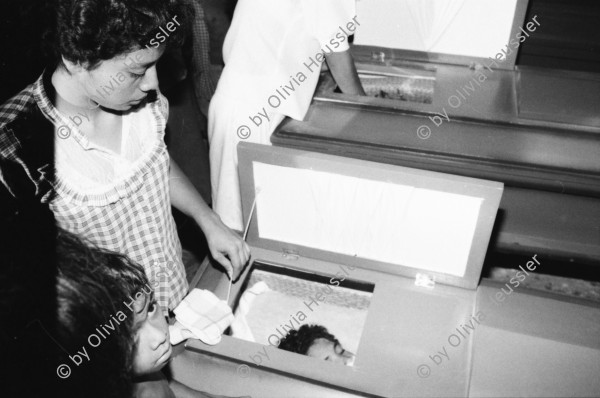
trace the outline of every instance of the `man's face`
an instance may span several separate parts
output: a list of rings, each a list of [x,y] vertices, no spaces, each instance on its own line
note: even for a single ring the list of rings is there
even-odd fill
[[[134,329],[136,333],[133,366],[134,375],[143,375],[152,373],[161,369],[169,361],[172,351],[169,335],[168,325],[160,307],[157,304],[152,293],[151,297],[144,295],[137,300],[135,304],[135,312]]]
[[[344,350],[342,346],[338,343],[336,343],[324,338],[317,338],[307,351],[307,355],[336,363],[342,363],[348,366],[352,366],[354,361],[354,354],[348,351]]]
[[[126,111],[135,107],[145,100],[149,92],[158,90],[158,82],[156,68],[156,64],[165,49],[163,45],[157,48],[145,48],[130,52],[102,62],[93,70],[79,69],[76,75],[87,97],[101,106],[108,109],[120,111]]]

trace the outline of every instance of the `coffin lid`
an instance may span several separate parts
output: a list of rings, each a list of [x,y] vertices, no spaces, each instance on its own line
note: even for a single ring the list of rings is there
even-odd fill
[[[424,276],[440,283],[471,289],[477,286],[503,188],[501,183],[293,149],[242,142],[238,146],[239,170],[244,220],[248,219],[256,197],[255,207],[246,240],[250,245],[280,252],[286,256],[299,256],[343,264],[415,278]]]
[[[519,33],[524,21],[528,0],[364,0],[356,2],[358,25],[355,32],[354,45],[364,47],[364,51],[373,51],[373,57],[379,57],[378,47],[404,51],[403,55],[395,55],[404,59],[421,60],[462,65],[471,65],[474,61],[481,64],[489,57],[493,58]],[[517,51],[512,51],[503,62],[493,68],[514,69]]]

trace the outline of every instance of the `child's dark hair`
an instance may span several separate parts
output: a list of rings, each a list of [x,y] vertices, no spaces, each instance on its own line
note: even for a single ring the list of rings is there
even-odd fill
[[[143,269],[123,255],[99,249],[64,231],[59,231],[56,243],[57,283],[57,338],[60,345],[68,351],[61,360],[72,368],[71,376],[63,381],[66,388],[72,396],[93,396],[114,397],[129,396],[131,392],[132,366],[135,341],[134,317],[132,300],[138,292],[150,293],[151,289]],[[89,360],[80,354],[81,363],[77,365],[68,355],[76,354],[83,346],[86,350]],[[92,333],[98,337],[91,338]]]
[[[278,348],[289,351],[305,355],[313,344],[315,340],[322,338],[330,341],[337,345],[339,342],[333,335],[329,333],[325,327],[318,325],[308,325],[306,324],[301,326],[298,330],[290,330],[286,336],[279,343]]]
[[[54,0],[56,4],[56,19],[54,28],[45,37],[51,44],[50,53],[56,66],[61,64],[61,56],[70,61],[83,65],[90,71],[102,61],[148,46],[151,39],[175,17],[179,24],[165,39],[165,43],[179,45],[187,33],[193,10],[184,0]]]

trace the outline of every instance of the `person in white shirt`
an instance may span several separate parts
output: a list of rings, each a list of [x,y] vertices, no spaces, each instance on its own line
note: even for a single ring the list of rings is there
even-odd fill
[[[242,140],[270,145],[270,135],[286,115],[299,121],[304,118],[315,90],[322,64],[325,59],[342,93],[364,95],[349,48],[348,38],[361,23],[355,14],[355,0],[240,0],[237,4],[231,25],[224,42],[223,55],[225,66],[209,108],[209,146],[213,208],[229,228],[243,230],[243,225],[237,166],[237,144]]]

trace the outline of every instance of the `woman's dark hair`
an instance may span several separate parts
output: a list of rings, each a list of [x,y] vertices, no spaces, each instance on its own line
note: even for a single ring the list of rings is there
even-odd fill
[[[286,336],[279,343],[278,348],[289,351],[305,355],[313,344],[315,340],[322,338],[339,345],[339,341],[333,335],[329,333],[325,327],[318,325],[303,325],[297,330],[290,330]]]
[[[182,0],[54,0],[56,4],[56,19],[54,28],[46,36],[46,40],[52,43],[50,51],[55,65],[61,64],[61,56],[72,62],[80,64],[91,70],[104,60],[148,46],[151,40],[159,33],[165,38],[164,43],[180,45],[187,32],[193,13],[191,6]],[[164,26],[175,18],[179,24],[173,32],[168,32],[169,38],[159,28],[168,29]]]
[[[125,256],[97,248],[64,231],[59,231],[56,245],[57,281],[57,342],[66,351],[60,360],[71,367],[71,375],[63,381],[70,396],[124,397],[131,395],[132,364],[135,340],[134,317],[132,300],[138,292],[150,293],[151,289],[143,269]],[[85,349],[89,359],[80,353]]]

